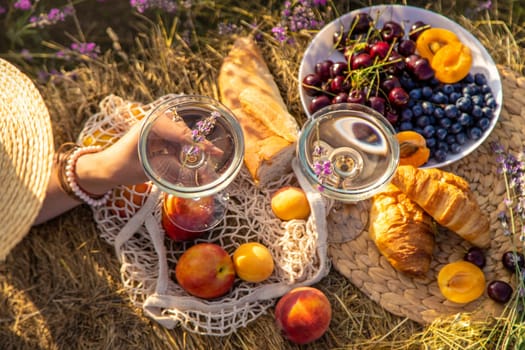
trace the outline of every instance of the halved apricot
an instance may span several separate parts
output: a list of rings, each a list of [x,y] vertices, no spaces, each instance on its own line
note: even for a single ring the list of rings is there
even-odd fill
[[[396,134],[397,139],[399,143],[400,149],[400,154],[399,165],[411,165],[417,167],[424,165],[428,160],[430,156],[430,149],[426,147],[426,141],[424,137],[420,134],[414,131],[406,130],[408,131],[402,131]]]
[[[430,63],[435,72],[435,76],[440,82],[447,83],[455,83],[463,79],[469,72],[472,65],[472,57],[471,50],[460,42],[456,42],[443,46],[440,50],[436,52],[431,62]]]
[[[445,265],[438,273],[438,285],[441,292],[446,299],[456,303],[464,304],[475,300],[481,296],[485,289],[485,277],[482,270],[478,266],[466,261],[457,261]]]
[[[429,28],[421,33],[416,42],[416,48],[420,56],[421,56],[427,59],[431,62],[435,54],[443,47],[448,44],[460,41],[454,32],[443,28]]]

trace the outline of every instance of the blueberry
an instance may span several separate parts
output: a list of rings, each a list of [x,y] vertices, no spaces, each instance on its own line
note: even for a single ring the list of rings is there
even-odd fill
[[[477,127],[473,127],[467,131],[467,133],[468,137],[472,140],[476,140],[480,139],[483,133],[481,129]]]
[[[468,84],[470,85],[463,86],[462,92],[465,97],[465,95],[469,95],[471,96],[476,94],[479,90],[479,89],[477,86]]]
[[[494,98],[488,98],[490,99],[486,99],[485,104],[487,107],[491,108],[495,108],[496,106],[496,102]]]
[[[492,93],[493,92],[487,92],[487,94],[486,92],[484,96],[483,96],[485,101],[487,101],[487,100],[492,98],[493,100],[494,96]]]
[[[460,117],[458,118],[458,122],[463,126],[468,126],[472,124],[472,119],[471,115],[470,115],[466,113],[461,113]]]
[[[472,99],[468,96],[464,96],[462,97],[461,97],[456,101],[456,105],[462,112],[466,112],[468,113],[471,111],[472,107]]]
[[[438,141],[437,144],[437,149],[440,150],[447,152],[449,151],[449,146],[446,142],[442,141]]]
[[[423,134],[423,129],[417,126],[414,126],[412,130],[417,133],[421,135]]]
[[[474,119],[478,119],[482,117],[483,117],[483,112],[482,107],[476,105],[472,107],[471,115]]]
[[[444,140],[448,134],[446,129],[444,128],[437,128],[436,131],[436,136],[438,140]]]
[[[423,113],[429,115],[433,114],[434,109],[434,105],[431,102],[427,101],[423,101],[421,104],[423,111]]]
[[[431,101],[437,104],[444,104],[448,103],[448,97],[445,93],[441,92],[438,92],[431,97]]]
[[[434,153],[433,158],[438,162],[442,162],[446,160],[447,156],[447,152],[440,149],[437,149]]]
[[[407,109],[403,109],[401,113],[401,121],[411,121],[414,115],[411,109],[405,108]]]
[[[416,103],[412,108],[412,110],[414,117],[418,117],[422,115],[423,113],[423,109],[420,103]]]
[[[484,131],[488,129],[490,126],[490,120],[487,118],[481,118],[477,123],[477,125],[480,129]]]
[[[449,101],[449,103],[456,103],[456,102],[462,95],[462,94],[458,92],[454,92],[450,94],[448,99]]]
[[[445,113],[443,109],[444,108],[438,107],[437,106],[434,110],[433,116],[439,120],[440,119],[445,117]]]
[[[454,134],[447,134],[446,139],[445,137],[445,142],[449,144],[450,145],[454,143],[456,143],[456,139]]]
[[[423,136],[426,138],[430,138],[434,136],[436,131],[435,127],[431,125],[427,125],[427,126],[423,128]]]
[[[409,95],[411,99],[420,100],[422,97],[422,92],[420,88],[417,88],[410,90]]]
[[[421,127],[423,128],[428,125],[430,125],[430,121],[428,116],[426,115],[422,115],[416,119],[416,125]]]
[[[485,117],[491,119],[493,115],[493,109],[489,107],[483,107],[482,110],[482,117]]]
[[[464,77],[462,81],[464,83],[470,84],[468,83],[472,83],[474,82],[474,78],[472,74],[470,73],[468,73],[466,77],[465,75],[465,79]]]
[[[428,148],[434,148],[437,144],[437,142],[435,138],[433,137],[429,137],[424,140],[426,140],[426,144]]]
[[[473,104],[476,106],[483,106],[485,101],[484,100],[483,96],[479,94],[474,94],[476,95],[471,96]]]
[[[444,110],[447,117],[451,119],[456,119],[459,115],[459,110],[455,105],[450,104],[446,106]]]
[[[456,154],[460,153],[461,151],[461,146],[459,144],[455,143],[451,143],[449,149],[451,153]]]
[[[462,125],[458,122],[454,123],[453,123],[449,129],[452,133],[456,134],[462,131],[463,129]]]
[[[447,129],[452,125],[452,121],[448,118],[441,118],[438,123],[439,123],[440,126],[446,129]]]
[[[462,145],[466,143],[467,139],[467,137],[465,133],[464,132],[460,132],[455,134],[456,142],[460,145]]]
[[[412,130],[413,129],[413,125],[412,123],[408,121],[405,121],[401,123],[399,127],[399,130],[402,131]]]
[[[485,75],[482,73],[476,73],[474,76],[474,80],[477,85],[483,85],[487,84],[487,81]]]
[[[422,96],[426,98],[430,98],[432,96],[433,92],[432,88],[429,86],[424,86],[422,89]]]
[[[447,84],[443,85],[442,91],[447,95],[449,95],[454,92],[454,86],[450,84]]]
[[[481,92],[484,93],[488,93],[492,91],[489,85],[487,84],[485,84],[481,86]]]

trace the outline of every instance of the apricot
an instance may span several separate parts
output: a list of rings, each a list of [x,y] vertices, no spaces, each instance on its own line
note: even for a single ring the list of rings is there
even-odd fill
[[[471,302],[477,299],[483,294],[486,280],[482,270],[477,266],[472,263],[465,261],[457,261],[445,265],[438,273],[438,285],[441,292],[446,299],[453,302],[462,304]]]
[[[276,191],[271,198],[271,209],[276,216],[282,220],[287,221],[295,219],[306,219],[310,214],[310,206],[306,194],[301,188],[292,186],[286,186]]]
[[[424,165],[428,160],[430,156],[430,149],[426,145],[426,141],[424,137],[420,134],[414,131],[406,130],[408,131],[402,131],[396,134],[396,137],[399,143],[400,149],[400,154],[399,165],[410,165],[417,167]]]
[[[332,313],[331,305],[325,294],[321,291],[312,287],[297,287],[285,294],[277,303],[275,309],[275,318],[277,327],[288,340],[298,344],[306,344],[314,341],[320,338],[327,330],[330,324]]]
[[[248,282],[261,282],[270,277],[274,269],[274,263],[272,255],[268,248],[262,244],[257,242],[249,242],[240,245],[233,253],[233,262],[237,276],[241,279]]]
[[[107,130],[95,130],[91,135],[87,135],[82,141],[82,146],[100,146],[105,147],[110,145],[117,141],[118,138],[116,137],[118,133],[115,129],[109,129]]]

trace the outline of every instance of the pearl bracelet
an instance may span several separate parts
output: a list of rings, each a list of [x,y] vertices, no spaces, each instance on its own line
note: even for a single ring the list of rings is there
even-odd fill
[[[80,156],[91,153],[95,153],[103,149],[99,146],[88,146],[86,147],[80,147],[74,150],[69,156],[66,163],[65,170],[65,175],[68,187],[69,187],[74,195],[84,202],[91,206],[95,207],[100,206],[106,203],[110,196],[113,190],[110,190],[101,196],[94,197],[94,195],[89,193],[81,188],[77,183],[76,174],[75,167],[76,169],[76,164]]]

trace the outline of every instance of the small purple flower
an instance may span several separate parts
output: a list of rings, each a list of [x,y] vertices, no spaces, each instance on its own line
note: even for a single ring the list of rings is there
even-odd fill
[[[4,6],[0,6],[0,15],[3,14],[5,14],[7,11],[5,7]]]
[[[47,26],[55,24],[59,22],[64,22],[66,18],[74,14],[74,8],[71,6],[65,6],[62,10],[57,8],[53,8],[47,13],[42,13],[37,16],[30,17],[29,21],[32,25],[32,26],[41,28]]]
[[[72,43],[70,46],[71,50],[80,53],[81,55],[85,55],[91,58],[97,58],[99,53],[100,53],[100,50],[99,46],[92,42],[88,42],[84,43]]]
[[[18,0],[14,3],[13,7],[20,10],[25,11],[27,11],[31,9],[32,7],[31,1],[29,0]]]
[[[193,145],[185,145],[183,148],[186,155],[188,159],[195,157],[199,154],[200,150],[197,143],[204,141],[206,136],[210,134],[214,128],[216,123],[216,119],[220,116],[219,112],[213,111],[207,118],[198,121],[195,128],[191,130]]]
[[[282,43],[292,43],[295,41],[288,37],[288,32],[299,32],[303,30],[315,30],[319,29],[324,25],[324,21],[317,19],[315,9],[326,5],[326,0],[301,0],[293,2],[286,1],[281,12],[281,23],[272,29],[272,33],[277,40]]]
[[[130,5],[134,8],[140,13],[144,13],[146,10],[155,9],[159,9],[169,13],[175,13],[177,10],[177,5],[175,1],[171,0],[130,0]],[[189,6],[191,6],[191,2],[189,2]],[[188,6],[188,3],[183,5]]]

